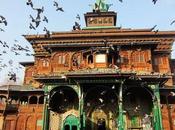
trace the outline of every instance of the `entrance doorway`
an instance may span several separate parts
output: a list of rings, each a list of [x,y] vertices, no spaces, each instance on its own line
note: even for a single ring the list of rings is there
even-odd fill
[[[78,118],[73,115],[69,115],[65,120],[64,123],[63,130],[79,130],[79,122]]]
[[[97,125],[97,130],[106,130],[106,126],[105,119],[102,118],[98,120]]]

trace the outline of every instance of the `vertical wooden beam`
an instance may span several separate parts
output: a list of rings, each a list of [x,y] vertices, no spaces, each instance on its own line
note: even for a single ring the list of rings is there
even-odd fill
[[[79,89],[79,115],[80,121],[79,119],[80,123],[80,130],[84,130],[85,126],[84,121],[85,120],[83,115],[84,111],[83,113],[84,105],[84,100],[83,93],[83,89],[80,85],[80,84],[76,82]]]
[[[124,126],[123,111],[123,85],[124,81],[121,81],[119,89],[119,97],[118,102],[119,106],[119,110],[118,123],[118,130],[124,130],[125,127]]]
[[[153,113],[154,123],[153,121],[154,125],[153,123],[154,126],[154,130],[163,130],[162,121],[162,115],[160,105],[160,97],[159,88],[159,84],[154,84],[150,86],[153,90],[154,95],[153,96]]]
[[[48,85],[44,86],[44,96],[45,94],[44,101],[44,109],[43,107],[44,111],[43,109],[43,115],[42,119],[43,121],[42,130],[49,130],[49,115],[50,113],[48,107],[49,96],[48,91],[48,86],[46,86]]]

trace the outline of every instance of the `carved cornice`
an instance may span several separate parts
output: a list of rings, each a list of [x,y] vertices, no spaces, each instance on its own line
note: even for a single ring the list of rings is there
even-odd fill
[[[46,38],[45,35],[25,35],[25,37],[32,45],[35,52],[35,56],[44,55],[49,55],[48,49],[47,51],[45,47],[65,47],[84,47],[99,46],[103,46],[105,41],[108,43],[115,45],[129,45],[135,43],[137,43],[137,45],[142,45],[147,42],[158,44],[157,48],[154,50],[159,51],[166,50],[169,52],[171,51],[172,45],[175,39],[175,31],[162,31],[156,32],[150,30],[152,29],[103,29],[101,30],[84,30],[65,32],[53,32],[49,38]],[[147,44],[151,46],[154,44]]]
[[[33,40],[45,39],[45,40],[49,39],[58,38],[77,38],[94,37],[130,37],[134,36],[140,37],[144,36],[151,37],[169,37],[175,38],[175,31],[163,31],[155,32],[150,30],[152,29],[108,29],[100,29],[98,30],[82,30],[66,32],[53,32],[50,37],[51,38],[46,38],[45,35],[24,35],[25,38],[30,41]]]

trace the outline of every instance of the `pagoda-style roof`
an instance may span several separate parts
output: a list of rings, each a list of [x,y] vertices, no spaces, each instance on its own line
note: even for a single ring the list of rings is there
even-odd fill
[[[49,39],[54,40],[53,38],[61,38],[60,40],[62,40],[62,38],[72,38],[72,37],[77,38],[92,37],[102,37],[100,36],[107,37],[124,37],[128,36],[129,37],[136,36],[140,37],[141,36],[148,36],[158,38],[162,36],[168,38],[175,38],[175,31],[161,31],[155,32],[157,31],[152,31],[151,28],[145,29],[134,29],[126,28],[128,29],[122,28],[117,28],[115,29],[101,29],[83,30],[77,30],[61,32],[52,32],[52,33],[49,38],[44,35],[45,34],[35,35],[22,35],[29,41],[36,40],[40,40],[44,39],[45,40]],[[71,40],[73,39],[69,39]]]
[[[24,35],[24,36],[32,45],[35,51],[36,56],[43,55],[47,56],[49,54],[48,50],[44,47],[58,47],[56,48],[65,47],[85,47],[100,46],[104,46],[104,41],[111,44],[116,45],[130,45],[134,43],[136,46],[136,44],[141,45],[146,43],[147,45],[152,46],[154,45],[152,44],[157,44],[157,46],[154,50],[154,51],[166,53],[166,52],[170,53],[172,48],[172,45],[174,41],[175,37],[175,31],[160,31],[156,32],[151,30],[152,29],[125,29],[121,28],[119,29],[115,28],[117,29],[110,29],[80,30],[75,30],[67,32],[54,32],[49,36],[51,37],[47,37],[43,34],[39,35]]]

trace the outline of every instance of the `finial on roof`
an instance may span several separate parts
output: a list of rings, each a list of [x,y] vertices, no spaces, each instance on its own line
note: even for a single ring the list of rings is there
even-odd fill
[[[96,2],[93,8],[93,11],[98,12],[108,12],[109,8],[111,8],[109,7],[113,5],[111,4],[106,4],[106,0],[96,0]]]

